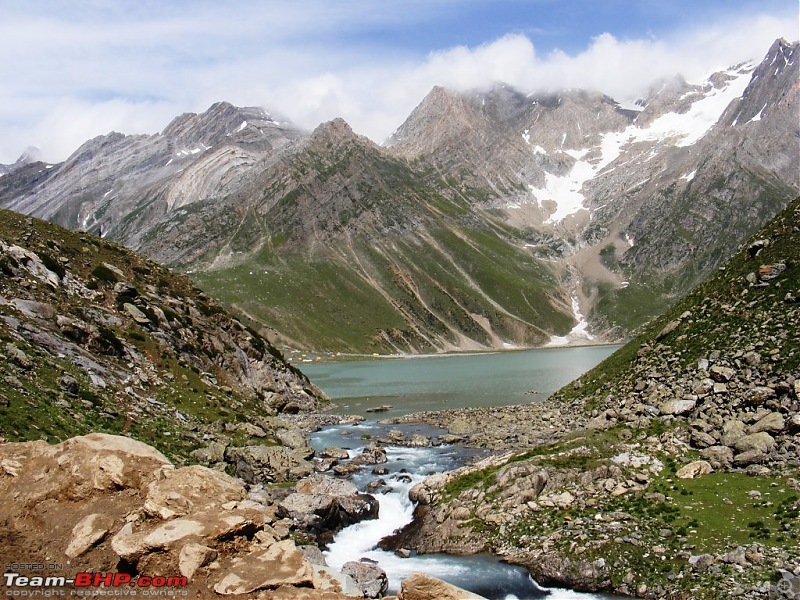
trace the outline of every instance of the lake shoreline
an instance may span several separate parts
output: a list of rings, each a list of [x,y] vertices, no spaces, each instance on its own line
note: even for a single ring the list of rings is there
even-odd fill
[[[335,363],[339,362],[343,363],[376,360],[403,360],[483,355],[500,354],[508,354],[520,352],[536,351],[559,350],[623,345],[628,340],[592,342],[584,340],[580,343],[563,345],[525,346],[479,350],[447,351],[427,353],[382,354],[378,353],[358,353],[336,352],[287,349],[283,350],[288,360],[294,364],[303,364],[305,369],[308,364]],[[296,360],[293,355],[300,355],[313,356],[313,359]]]

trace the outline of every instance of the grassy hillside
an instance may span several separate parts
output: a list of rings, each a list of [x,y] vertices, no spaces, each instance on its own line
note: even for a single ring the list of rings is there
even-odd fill
[[[265,249],[241,265],[232,268],[193,274],[199,285],[213,295],[274,327],[294,343],[317,349],[340,351],[398,352],[430,351],[439,348],[502,347],[504,342],[529,346],[547,341],[550,334],[565,334],[574,324],[567,299],[561,298],[559,272],[529,255],[522,242],[510,241],[492,229],[453,225],[434,227],[423,233],[331,241],[323,252]]]
[[[712,599],[733,597],[768,598],[781,578],[789,582],[800,573],[800,444],[800,201],[798,197],[711,277],[604,362],[545,401],[510,408],[441,414],[430,420],[445,425],[456,422],[480,444],[513,451],[490,465],[469,468],[433,481],[417,495],[422,505],[415,528],[401,534],[401,545],[423,551],[489,550],[528,567],[538,582],[588,590],[606,590],[641,597]]]
[[[64,230],[52,224],[0,210],[0,429],[1,436],[11,441],[45,439],[52,442],[93,431],[124,433],[153,445],[179,461],[222,431],[278,412],[313,409],[326,400],[322,394],[261,335],[233,317],[193,285],[190,280],[103,239]],[[247,441],[247,436],[236,434],[240,444]]]
[[[630,387],[638,377],[636,365],[648,348],[658,353],[660,347],[668,347],[673,355],[679,357],[677,367],[682,368],[693,364],[713,351],[729,355],[745,352],[748,347],[753,346],[768,354],[775,370],[788,374],[797,372],[800,361],[800,337],[797,326],[800,304],[790,298],[800,296],[800,197],[794,201],[772,221],[738,249],[728,262],[704,282],[672,306],[670,310],[644,327],[642,332],[605,361],[562,390],[556,397],[567,399],[578,397],[588,399],[590,407],[602,404],[602,392]],[[759,270],[770,265],[783,265],[775,279],[759,279]],[[666,335],[660,335],[666,326],[677,321],[681,325]],[[751,250],[751,244],[767,239],[769,244]],[[687,311],[691,314],[681,319]]]

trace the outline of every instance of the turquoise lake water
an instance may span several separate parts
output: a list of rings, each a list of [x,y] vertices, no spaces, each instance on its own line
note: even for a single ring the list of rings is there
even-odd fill
[[[391,409],[379,417],[393,417],[417,411],[517,404],[544,398],[578,377],[618,349],[619,345],[604,345],[566,348],[547,348],[521,351],[380,359],[349,362],[337,362],[302,365],[302,369],[337,405],[336,412],[366,415],[367,409],[390,404]]]

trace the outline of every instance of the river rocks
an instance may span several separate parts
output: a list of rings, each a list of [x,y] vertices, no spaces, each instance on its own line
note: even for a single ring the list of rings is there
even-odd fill
[[[301,450],[307,446],[307,440],[305,434],[298,428],[285,428],[277,430],[276,437],[283,446],[297,450]]]
[[[397,596],[398,600],[487,600],[483,597],[472,593],[422,573],[415,572],[410,575],[402,582],[400,591]]]
[[[371,444],[362,450],[360,454],[351,459],[351,464],[362,465],[373,465],[385,463],[388,461],[385,450],[377,445]]]
[[[353,579],[365,598],[377,598],[382,596],[387,591],[389,583],[387,575],[385,571],[376,565],[361,561],[351,561],[345,563],[342,568],[342,573],[348,575]]]
[[[347,450],[340,448],[328,447],[317,453],[317,456],[324,459],[327,458],[338,460],[345,460],[349,458],[349,454]]]
[[[347,481],[319,474],[315,474],[297,483],[295,491],[279,502],[278,507],[279,516],[292,519],[305,529],[318,533],[336,531],[344,527],[364,520],[377,518],[379,506],[375,498],[368,494],[359,493],[355,485]]]

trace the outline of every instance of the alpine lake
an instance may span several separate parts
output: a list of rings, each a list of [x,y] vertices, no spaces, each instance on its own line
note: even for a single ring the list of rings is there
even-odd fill
[[[398,426],[378,422],[416,412],[470,407],[515,405],[545,398],[599,363],[620,346],[597,345],[467,354],[380,358],[326,362],[306,362],[300,367],[335,403],[334,413],[362,415],[368,419],[356,427],[367,435],[353,436],[353,426],[336,426],[325,428],[312,436],[311,445],[318,450],[331,446],[344,447],[354,457],[370,439]],[[601,594],[580,594],[569,590],[547,589],[538,585],[523,568],[505,563],[490,554],[460,557],[438,554],[400,558],[392,552],[379,549],[377,542],[413,520],[413,505],[408,498],[408,489],[431,474],[460,467],[476,455],[474,451],[456,446],[413,448],[388,446],[387,450],[389,491],[376,495],[380,504],[379,519],[357,523],[339,532],[324,554],[333,568],[340,568],[345,562],[365,559],[381,566],[389,575],[389,593],[396,593],[403,578],[415,571],[421,571],[493,600],[527,600],[546,597],[555,600],[612,598]],[[365,470],[353,476],[352,481],[363,491],[375,477]]]

